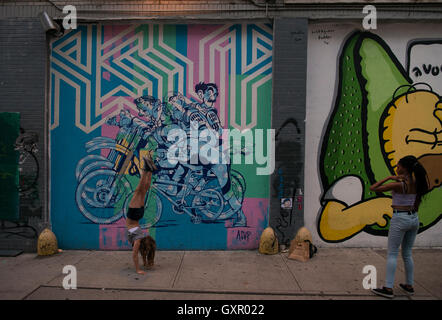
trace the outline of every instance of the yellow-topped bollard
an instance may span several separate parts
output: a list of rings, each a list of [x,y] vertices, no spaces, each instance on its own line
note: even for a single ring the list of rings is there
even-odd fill
[[[279,245],[278,240],[275,234],[273,229],[271,227],[267,227],[263,232],[260,239],[259,248],[259,252],[262,254],[277,254],[279,251]]]
[[[311,233],[310,232],[306,227],[301,227],[298,231],[295,238],[295,241],[299,243],[302,242],[306,241],[304,240],[310,240],[308,241],[313,242]]]
[[[310,247],[308,243],[305,243],[306,240],[312,243],[312,236],[309,230],[305,227],[301,227],[298,231],[294,239],[291,241],[288,253],[288,258],[305,262],[305,261],[309,260],[310,256]]]
[[[58,252],[59,253],[57,240],[55,235],[52,231],[47,228],[41,232],[41,233],[38,238],[37,247],[37,252],[38,256],[45,256],[52,255]]]

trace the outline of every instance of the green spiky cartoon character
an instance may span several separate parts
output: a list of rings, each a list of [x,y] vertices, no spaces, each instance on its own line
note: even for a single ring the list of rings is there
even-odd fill
[[[357,31],[351,34],[344,43],[339,62],[339,83],[334,108],[330,116],[323,140],[320,155],[320,172],[323,191],[317,227],[320,237],[327,242],[340,242],[350,239],[362,231],[375,235],[384,236],[388,234],[389,222],[392,216],[391,194],[371,192],[369,188],[371,184],[395,173],[396,163],[405,155],[415,155],[426,169],[429,178],[430,190],[424,197],[419,209],[420,233],[438,222],[442,216],[442,98],[426,84],[413,84],[406,72],[384,41],[374,33]]]

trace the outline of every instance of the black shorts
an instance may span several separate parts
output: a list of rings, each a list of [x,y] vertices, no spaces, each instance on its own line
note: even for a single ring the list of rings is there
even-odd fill
[[[137,221],[144,217],[144,207],[136,208],[131,208],[129,207],[127,215],[127,218]]]

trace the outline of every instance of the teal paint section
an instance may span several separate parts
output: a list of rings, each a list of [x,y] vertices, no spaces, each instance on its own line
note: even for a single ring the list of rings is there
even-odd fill
[[[75,159],[78,159],[79,147],[91,139],[91,135],[87,135],[76,127],[72,120],[75,116],[75,92],[71,87],[62,84],[61,89],[63,93],[63,112],[61,112],[59,117],[60,125],[51,132],[51,186],[50,190],[51,196],[51,221],[52,229],[57,238],[59,247],[63,249],[99,249],[99,226],[93,223],[79,213],[75,201],[76,180],[75,175],[76,162]]]

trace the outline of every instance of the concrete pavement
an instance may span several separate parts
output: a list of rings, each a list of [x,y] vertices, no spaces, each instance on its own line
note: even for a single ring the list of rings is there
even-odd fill
[[[254,300],[263,299],[292,300],[303,299],[314,300],[369,299],[384,300],[363,288],[364,266],[371,265],[375,267],[377,272],[377,286],[383,285],[385,276],[386,250],[365,248],[319,248],[318,254],[311,260],[305,263],[287,259],[287,252],[274,255],[262,255],[257,250],[245,251],[157,251],[154,268],[147,270],[146,276],[134,273],[130,251],[67,251],[48,257],[39,257],[35,254],[26,253],[15,257],[0,257],[0,299],[118,299],[219,300]],[[442,248],[414,249],[413,254],[415,265],[415,296],[407,297],[397,285],[405,280],[403,263],[399,256],[395,290],[396,300],[419,299],[442,300]],[[77,290],[67,290],[63,289],[63,279],[68,275],[62,273],[65,265],[74,265],[77,271]]]

